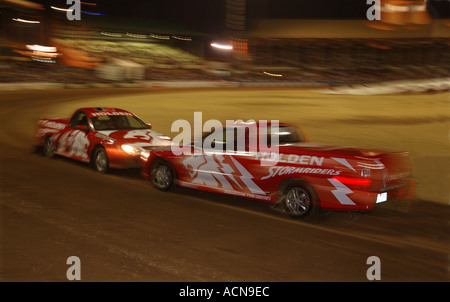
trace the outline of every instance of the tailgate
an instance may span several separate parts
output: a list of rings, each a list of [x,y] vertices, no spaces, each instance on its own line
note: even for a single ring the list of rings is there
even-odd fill
[[[398,152],[394,153],[386,153],[382,154],[379,160],[385,166],[381,173],[379,181],[380,187],[380,191],[388,191],[403,187],[410,184],[413,174],[413,166],[411,158],[408,152]]]

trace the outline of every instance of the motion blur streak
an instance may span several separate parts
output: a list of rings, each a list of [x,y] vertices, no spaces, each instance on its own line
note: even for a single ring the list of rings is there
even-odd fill
[[[74,254],[82,260],[82,281],[366,281],[367,258],[374,255],[382,261],[381,281],[449,281],[450,183],[449,129],[450,19],[449,1],[382,1],[381,20],[369,21],[366,16],[368,6],[364,0],[203,0],[127,1],[99,0],[81,3],[82,15],[79,21],[68,21],[66,1],[0,0],[0,108],[1,192],[0,281],[66,281],[67,257]],[[101,175],[91,170],[89,165],[57,157],[51,160],[31,151],[38,118],[69,116],[77,107],[113,106],[130,110],[152,124],[153,130],[170,135],[172,122],[181,119],[191,121],[194,112],[202,112],[205,120],[278,120],[300,125],[316,145],[356,146],[370,150],[409,151],[413,160],[417,192],[415,199],[398,203],[391,202],[380,191],[375,209],[369,213],[325,213],[313,223],[295,220],[264,204],[243,199],[183,189],[165,193],[156,190],[134,169]],[[366,185],[363,176],[380,172],[383,164],[374,161],[373,165],[355,166],[362,179],[358,184]],[[358,189],[355,184],[340,184],[330,178],[336,186],[334,192],[345,204],[348,192]],[[26,45],[41,45],[56,50],[28,49]],[[390,171],[382,177],[397,177],[400,171]],[[343,159],[335,165],[350,169]],[[141,157],[152,156],[147,149]]]
[[[10,281],[65,281],[67,255],[78,255],[82,264],[82,281],[354,281],[366,281],[366,257],[376,254],[382,261],[381,281],[449,281],[448,266],[449,207],[445,204],[416,200],[400,204],[381,203],[375,211],[367,215],[340,213],[325,216],[318,223],[307,223],[293,220],[263,205],[246,200],[184,190],[177,193],[163,193],[155,190],[134,171],[105,175],[94,173],[88,166],[61,159],[49,160],[37,154],[29,154],[36,119],[44,115],[65,116],[74,110],[74,104],[81,106],[99,104],[121,105],[126,98],[130,109],[136,109],[158,129],[167,130],[175,116],[188,118],[192,114],[185,108],[194,106],[209,116],[223,120],[239,103],[247,108],[259,109],[254,118],[262,117],[275,100],[282,99],[284,103],[274,107],[272,114],[289,116],[291,111],[301,108],[308,113],[301,120],[313,137],[328,140],[349,138],[363,137],[368,124],[359,120],[360,126],[348,125],[336,118],[345,115],[348,122],[361,114],[354,109],[366,110],[355,105],[363,101],[358,97],[340,111],[323,117],[325,111],[337,98],[301,90],[253,90],[244,89],[205,91],[179,90],[173,92],[124,88],[120,89],[82,89],[0,93],[0,130],[2,198],[0,202],[2,227],[0,279]],[[390,124],[391,132],[382,131],[379,124],[371,124],[379,143],[406,144],[396,138],[412,132],[400,125]],[[418,95],[415,105],[427,97],[430,109],[441,111],[437,95]],[[430,127],[444,127],[438,123],[426,124],[420,122],[412,133],[432,133]],[[415,96],[392,97],[381,105],[390,103],[401,108],[402,104]],[[442,166],[424,156],[419,159],[429,167],[439,170]],[[367,107],[380,97],[365,97]],[[421,168],[422,174],[431,177],[435,172]],[[428,151],[415,141],[416,151]],[[427,136],[434,147],[438,143]],[[217,100],[212,108],[210,100]],[[158,107],[144,106],[150,103]],[[291,263],[286,270],[285,262]],[[345,98],[339,100],[344,106]]]

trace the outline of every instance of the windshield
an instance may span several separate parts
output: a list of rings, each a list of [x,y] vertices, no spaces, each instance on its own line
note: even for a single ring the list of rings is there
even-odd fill
[[[221,130],[207,133],[203,135],[203,147],[207,146],[211,146],[220,150],[248,150],[250,145],[261,143],[261,137],[254,137],[252,140],[252,133],[257,136],[257,132],[251,131],[245,127],[228,127]],[[268,126],[266,140],[268,146],[272,145],[272,142],[278,138],[278,145],[287,145],[306,141],[300,129],[294,126],[279,126],[278,128],[274,128],[271,133],[272,128]]]
[[[124,130],[145,129],[149,129],[149,127],[142,121],[138,118],[134,116],[127,116],[123,115],[111,116],[106,115],[102,116],[93,117],[92,120],[95,131],[108,130]]]

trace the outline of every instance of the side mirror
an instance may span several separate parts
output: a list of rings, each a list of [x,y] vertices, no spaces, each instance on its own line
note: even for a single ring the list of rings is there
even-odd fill
[[[147,125],[150,130],[152,128],[152,124],[148,123],[145,125]]]
[[[86,125],[78,125],[74,128],[77,130],[78,130],[82,131],[87,132],[89,131],[89,127]]]

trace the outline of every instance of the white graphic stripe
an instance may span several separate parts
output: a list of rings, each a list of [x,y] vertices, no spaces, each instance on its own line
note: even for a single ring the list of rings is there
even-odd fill
[[[191,184],[198,184],[213,187],[221,187],[231,191],[235,190],[232,185],[233,182],[238,188],[237,190],[243,190],[246,186],[251,193],[266,195],[264,191],[255,184],[252,180],[254,177],[236,160],[232,156],[228,156],[234,164],[226,164],[227,158],[221,155],[209,156],[199,155],[201,156],[193,156],[186,158],[183,162],[184,166],[188,169],[189,174],[192,179]],[[236,168],[239,171],[235,171]]]
[[[265,192],[260,188],[251,180],[253,177],[240,163],[231,156],[230,157],[235,165],[238,169],[242,176],[241,179],[248,188],[252,193],[261,194],[265,195]]]
[[[331,191],[333,195],[334,195],[341,204],[348,205],[355,205],[355,203],[346,195],[354,192],[351,190],[342,183],[334,179],[330,178],[328,179],[330,182],[336,189],[336,190]]]
[[[233,176],[234,169],[228,164],[224,163],[224,157],[219,155],[215,156],[217,157],[219,164],[219,168],[223,173],[224,171],[225,175],[229,177],[238,187],[242,189],[242,187],[241,185]]]
[[[340,158],[331,157],[331,159],[332,159],[347,167],[355,172],[357,171],[350,165],[350,164],[346,159]]]

